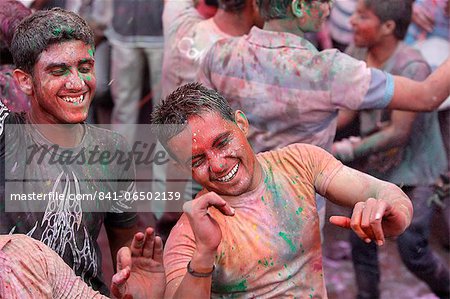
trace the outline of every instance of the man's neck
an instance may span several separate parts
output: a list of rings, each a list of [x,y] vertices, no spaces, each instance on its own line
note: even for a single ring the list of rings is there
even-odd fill
[[[299,28],[297,23],[295,19],[285,18],[287,19],[276,19],[270,20],[265,22],[263,29],[265,30],[277,32],[285,32],[297,35],[298,36],[302,37],[304,36],[304,32]]]
[[[35,126],[39,133],[52,143],[56,144],[63,147],[75,147],[79,145],[84,137],[85,129],[83,125],[79,123],[75,124],[61,124],[55,123],[53,124],[36,121],[36,118],[31,111],[28,115],[28,122],[34,126]]]
[[[234,36],[241,36],[247,34],[253,26],[253,18],[250,11],[248,9],[244,9],[244,11],[237,13],[227,12],[222,9],[219,9],[213,18],[213,20],[220,30],[229,35]]]
[[[392,36],[388,38],[383,42],[379,43],[376,45],[369,48],[366,60],[369,66],[372,67],[381,68],[392,55],[393,55],[397,48],[400,41]]]

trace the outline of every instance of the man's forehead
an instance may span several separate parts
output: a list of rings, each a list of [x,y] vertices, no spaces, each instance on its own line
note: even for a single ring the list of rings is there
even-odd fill
[[[39,56],[38,61],[52,61],[52,63],[79,64],[85,62],[94,61],[94,51],[92,46],[88,45],[81,41],[76,40],[74,41],[70,41],[55,43],[48,46]]]

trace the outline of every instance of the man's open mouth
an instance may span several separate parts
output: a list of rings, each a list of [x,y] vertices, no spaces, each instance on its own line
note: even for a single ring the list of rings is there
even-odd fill
[[[227,182],[231,180],[236,174],[239,168],[239,163],[237,163],[231,170],[228,174],[220,178],[217,178],[218,181],[223,182]]]
[[[67,97],[62,97],[62,99],[66,102],[77,104],[81,104],[84,100],[85,99],[85,95],[84,94],[76,97],[72,97],[66,96]]]

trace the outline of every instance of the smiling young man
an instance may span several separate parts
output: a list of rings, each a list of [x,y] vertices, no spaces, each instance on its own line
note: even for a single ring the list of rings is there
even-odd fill
[[[339,204],[354,207],[352,218],[335,216],[330,219],[334,224],[352,229],[367,242],[373,241],[380,245],[384,243],[385,237],[397,236],[408,226],[412,215],[412,206],[407,196],[397,187],[346,167],[321,148],[304,144],[294,144],[284,148],[255,155],[247,139],[250,124],[242,111],[233,111],[221,95],[196,83],[191,83],[178,88],[157,107],[152,116],[159,139],[184,170],[192,172],[192,177],[202,185],[203,189],[194,200],[184,205],[185,212],[170,234],[164,253],[167,286],[165,296],[169,298],[219,298],[223,297],[264,298],[298,297],[327,298],[323,275],[320,232],[315,199],[316,192]]]
[[[102,163],[97,155],[112,155],[117,151],[128,152],[128,145],[122,136],[108,131],[84,124],[95,90],[96,81],[94,65],[94,38],[91,30],[85,21],[76,14],[60,9],[38,11],[21,22],[15,33],[11,48],[16,68],[13,74],[20,87],[31,99],[31,110],[25,114],[13,114],[4,105],[0,106],[1,122],[1,174],[2,190],[0,210],[0,234],[19,233],[26,234],[46,244],[64,259],[67,264],[92,287],[107,295],[109,290],[103,281],[101,265],[101,256],[97,238],[103,222],[107,231],[114,261],[119,248],[131,241],[136,230],[136,215],[127,203],[103,201],[93,195],[100,191],[104,195],[134,190],[134,167],[127,167],[114,161]],[[29,198],[37,195],[49,199],[50,194],[54,194],[56,200],[27,200],[14,204],[10,196],[19,194]],[[34,155],[36,148],[40,152],[37,160]],[[93,200],[78,200],[92,197]]]

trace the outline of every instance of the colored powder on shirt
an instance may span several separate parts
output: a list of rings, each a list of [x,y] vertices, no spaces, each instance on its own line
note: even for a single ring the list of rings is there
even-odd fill
[[[293,252],[296,252],[297,250],[291,239],[288,238],[287,234],[283,232],[279,232],[279,236],[280,236],[286,241],[290,248]]]

